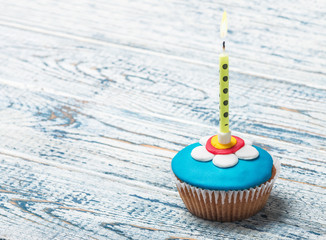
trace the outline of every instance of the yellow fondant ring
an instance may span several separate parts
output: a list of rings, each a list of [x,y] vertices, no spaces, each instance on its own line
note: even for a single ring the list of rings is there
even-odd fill
[[[232,135],[231,140],[232,141],[228,144],[222,144],[218,142],[218,136],[216,135],[212,137],[211,142],[212,146],[218,149],[228,149],[234,146],[235,144],[236,146],[237,141]]]

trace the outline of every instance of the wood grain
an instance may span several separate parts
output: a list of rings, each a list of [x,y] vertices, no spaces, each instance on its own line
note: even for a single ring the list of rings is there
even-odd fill
[[[256,144],[266,149],[283,163],[281,175],[264,210],[248,220],[232,223],[213,223],[196,218],[187,211],[177,193],[170,170],[171,157],[186,145],[198,141],[199,137],[217,132],[217,80],[218,24],[223,2],[143,1],[127,1],[90,3],[86,1],[48,2],[34,1],[27,5],[23,1],[3,2],[0,20],[0,128],[0,176],[0,237],[7,239],[75,239],[220,239],[228,238],[243,239],[320,239],[325,236],[326,182],[326,133],[324,125],[326,118],[325,58],[326,52],[323,12],[325,8],[321,1],[307,4],[303,1],[284,4],[281,0],[272,4],[242,1],[225,3],[232,23],[228,45],[232,62],[231,77],[230,122],[233,133],[255,140]]]

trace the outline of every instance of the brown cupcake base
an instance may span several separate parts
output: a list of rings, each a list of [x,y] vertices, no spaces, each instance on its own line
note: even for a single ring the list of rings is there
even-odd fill
[[[188,210],[193,214],[201,218],[214,221],[227,222],[242,220],[254,215],[264,207],[267,201],[275,181],[279,174],[280,166],[274,163],[272,171],[272,177],[266,182],[257,187],[246,190],[232,191],[223,191],[207,190],[195,187],[183,182],[177,178],[177,188],[182,199]]]

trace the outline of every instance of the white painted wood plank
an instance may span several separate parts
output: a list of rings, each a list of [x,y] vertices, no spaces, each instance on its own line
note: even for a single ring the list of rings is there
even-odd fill
[[[59,169],[55,166],[49,165],[40,165],[34,157],[26,158],[17,158],[6,155],[6,160],[2,160],[1,173],[5,188],[2,193],[3,203],[2,213],[26,224],[26,220],[20,218],[24,217],[38,224],[31,224],[32,227],[44,224],[50,228],[55,228],[59,232],[79,232],[79,234],[87,233],[96,238],[119,235],[132,237],[133,236],[147,237],[153,234],[161,239],[178,233],[180,237],[194,237],[200,239],[205,239],[219,234],[227,236],[230,230],[244,238],[269,236],[273,238],[285,238],[300,237],[301,234],[306,237],[320,236],[323,232],[325,222],[319,212],[325,206],[324,202],[315,201],[317,197],[322,197],[325,191],[307,197],[309,192],[314,187],[298,190],[298,183],[279,182],[268,204],[262,212],[251,219],[240,222],[223,224],[201,220],[191,216],[182,205],[181,199],[177,196],[148,189],[138,186],[127,186],[118,182],[109,181],[104,177],[82,173],[71,170]],[[13,176],[20,176],[16,181],[12,181],[5,172]],[[153,231],[146,230],[153,227]],[[309,203],[310,209],[306,208]],[[14,212],[17,216],[12,216]]]
[[[197,74],[203,70],[190,64],[184,66],[185,75],[176,67],[180,62],[162,62],[161,58],[150,58],[146,55],[137,54],[138,58],[132,57],[131,53],[124,52],[126,56],[119,55],[119,59],[111,55],[121,51],[114,52],[114,49],[101,48],[102,56],[95,49],[87,49],[81,50],[75,47],[73,51],[68,51],[73,43],[57,39],[51,42],[47,36],[44,40],[39,34],[40,41],[31,46],[30,52],[26,49],[24,53],[28,59],[22,62],[16,57],[20,51],[20,47],[12,47],[2,58],[10,60],[1,67],[3,83],[32,90],[49,92],[73,97],[83,101],[94,101],[115,105],[120,108],[122,104],[132,107],[134,111],[160,114],[168,109],[169,116],[184,119],[184,114],[190,115],[187,120],[211,125],[216,123],[217,100],[215,96],[217,91],[216,72],[215,68],[205,68],[201,76]],[[302,143],[306,134],[315,135],[314,140],[321,140],[317,145],[324,143],[323,125],[325,104],[324,97],[326,91],[299,85],[295,85],[279,82],[274,82],[245,75],[236,75],[235,81],[231,85],[231,89],[236,95],[231,98],[231,108],[230,117],[235,130],[238,124],[246,122],[259,124],[258,120],[271,125],[276,134],[274,138],[283,138],[282,134],[297,139],[297,134],[301,134],[301,139],[295,143]],[[56,57],[39,58],[37,51],[42,52],[43,48],[37,47],[45,41],[50,41],[50,46],[59,42],[64,46],[60,52],[56,49],[49,50]],[[11,74],[12,70],[7,64],[20,64],[24,77],[13,78]],[[39,73],[46,70],[52,77],[46,81],[39,77]],[[161,63],[167,64],[164,71],[157,71]],[[202,79],[203,85],[197,88],[198,79]],[[159,94],[160,104],[156,102],[155,94]],[[306,145],[315,146],[317,142],[307,142]],[[242,127],[243,132],[249,128],[248,124]],[[264,109],[269,110],[264,112],[267,116],[260,114]],[[266,134],[273,134],[268,128]],[[107,76],[116,79],[110,81]],[[60,77],[67,73],[67,78]],[[256,131],[255,135],[263,135]],[[8,38],[6,42],[13,41]],[[307,101],[314,103],[308,105]],[[292,125],[295,118],[296,124]],[[24,34],[20,30],[18,34]],[[251,94],[249,98],[244,96]],[[135,74],[136,70],[140,74]],[[82,83],[82,87],[77,86]],[[82,60],[83,62],[75,63]],[[264,98],[260,97],[264,94]]]
[[[116,146],[122,143],[114,141],[115,139],[124,141],[126,152],[121,158],[129,157],[129,150],[137,152],[142,150],[138,147],[134,147],[130,150],[130,144],[144,145],[155,146],[172,150],[163,155],[169,162],[175,151],[180,149],[190,143],[197,141],[202,134],[211,134],[215,131],[216,127],[210,126],[192,124],[175,121],[173,127],[171,120],[151,116],[151,115],[122,111],[111,107],[109,113],[99,104],[94,103],[88,104],[82,104],[78,101],[72,100],[62,97],[54,96],[56,100],[41,93],[25,92],[19,89],[9,88],[5,89],[11,95],[2,94],[5,98],[2,102],[4,106],[13,105],[8,111],[3,111],[1,120],[4,130],[3,137],[11,136],[11,140],[6,143],[9,149],[15,146],[22,136],[14,133],[18,131],[14,124],[23,124],[41,131],[46,130],[51,137],[55,137],[52,144],[62,146],[67,139],[89,142],[91,139],[105,145],[107,144]],[[248,138],[255,139],[258,145],[268,149],[273,155],[283,159],[287,159],[285,163],[289,164],[293,167],[297,167],[313,172],[317,171],[318,177],[312,177],[308,182],[315,184],[324,182],[325,151],[321,150],[316,150],[312,151],[308,146],[301,145],[299,149],[296,142],[283,141],[279,140],[277,141],[270,139],[268,135],[261,137],[245,134],[244,136]],[[43,142],[47,140],[48,136],[35,136],[35,133],[28,133],[24,136],[25,142],[29,144],[26,147],[24,142],[17,147],[23,152],[31,148],[35,144],[42,146]],[[13,103],[5,100],[10,99],[10,95],[20,96]],[[301,171],[294,171],[297,173],[301,172],[302,176],[299,179],[307,181],[307,176]],[[18,103],[26,102],[28,98],[30,103],[35,102],[36,106],[31,104],[25,106]],[[54,149],[47,148],[46,152]],[[26,111],[31,114],[26,116]],[[40,102],[44,106],[38,106]],[[107,140],[100,138],[104,136]],[[309,162],[305,163],[308,157]],[[115,152],[114,155],[120,154]],[[80,152],[77,148],[76,152]]]
[[[208,65],[214,65],[218,62],[217,53],[221,47],[218,43],[219,25],[222,9],[226,9],[229,14],[230,31],[228,38],[228,48],[232,57],[233,71],[288,81],[325,88],[320,82],[324,80],[326,49],[325,43],[326,37],[323,27],[326,23],[323,14],[325,10],[325,5],[323,1],[306,2],[305,0],[293,2],[274,1],[272,5],[268,3],[240,1],[207,1],[198,3],[193,1],[125,1],[99,1],[91,4],[87,1],[64,1],[55,3],[36,1],[27,5],[20,1],[2,4],[3,11],[0,24],[50,34],[64,34],[72,39],[79,38],[88,41],[96,40],[105,44],[110,43],[143,49],[183,58],[187,61],[192,60]],[[299,14],[296,9],[301,9]]]

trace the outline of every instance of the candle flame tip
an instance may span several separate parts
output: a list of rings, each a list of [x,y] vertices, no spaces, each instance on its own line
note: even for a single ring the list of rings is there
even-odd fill
[[[220,32],[221,38],[225,38],[227,33],[227,15],[225,10],[223,13],[221,24],[220,27]]]

